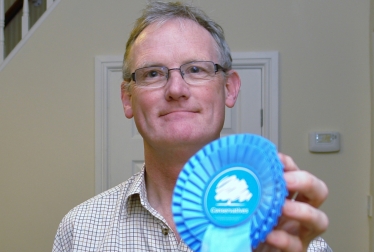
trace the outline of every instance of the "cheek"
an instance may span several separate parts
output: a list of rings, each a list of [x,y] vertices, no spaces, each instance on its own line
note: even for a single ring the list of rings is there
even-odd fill
[[[145,115],[144,115],[146,111],[149,111],[149,108],[148,108],[146,103],[143,103],[143,101],[134,99],[133,102],[133,109],[134,119],[136,120],[145,117]]]
[[[206,98],[209,99],[210,103],[213,104],[217,105],[220,109],[223,103],[224,106],[225,102],[225,98],[226,96],[224,87],[220,84],[215,86],[214,87],[214,88],[207,89],[205,93],[206,94]]]
[[[156,100],[157,95],[154,93],[147,92],[146,90],[136,90],[133,95],[132,104],[133,112],[135,121],[136,120],[142,120],[147,119],[147,114],[152,114],[152,110],[155,108],[156,104]]]
[[[221,85],[217,87],[213,88],[208,88],[204,90],[204,95],[200,97],[201,102],[202,100],[204,105],[205,103],[205,108],[209,110],[210,110],[211,116],[213,121],[213,118],[220,119],[224,118],[225,104],[225,92]]]

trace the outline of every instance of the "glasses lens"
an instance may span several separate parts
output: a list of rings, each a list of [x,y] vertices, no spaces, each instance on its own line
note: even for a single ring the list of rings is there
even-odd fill
[[[184,78],[187,83],[192,85],[196,85],[201,84],[212,79],[214,77],[216,70],[215,72],[215,67],[213,62],[207,61],[200,61],[196,62],[192,62],[185,64],[181,66],[181,70],[184,75]]]
[[[137,86],[154,88],[161,87],[165,85],[168,79],[169,71],[174,70],[180,70],[182,77],[186,83],[193,85],[198,85],[203,84],[213,79],[217,71],[214,63],[210,61],[197,61],[184,64],[179,68],[173,68],[169,69],[166,67],[161,66],[151,67],[146,67],[137,69],[134,73],[135,81]]]
[[[144,67],[146,68],[141,68],[136,70],[135,73],[136,84],[139,86],[157,87],[162,86],[163,86],[167,79],[166,74],[167,76],[168,72],[167,68],[163,67]]]

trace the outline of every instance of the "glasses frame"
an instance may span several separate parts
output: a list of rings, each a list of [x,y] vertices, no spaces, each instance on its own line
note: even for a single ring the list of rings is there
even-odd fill
[[[184,72],[182,72],[181,68],[185,65],[193,63],[209,62],[213,64],[214,66],[214,74],[216,74],[219,70],[223,70],[221,71],[226,72],[226,70],[220,65],[211,61],[192,61],[183,64],[178,68],[168,68],[164,66],[156,66],[154,67],[159,67],[164,69],[167,70],[166,78],[166,82],[164,85],[166,84],[169,78],[171,69],[172,70],[179,70],[180,73],[183,80],[185,80],[184,77]],[[150,67],[144,67],[136,69],[132,74],[131,72],[131,76],[132,82],[133,80],[136,85],[136,71],[147,68],[152,68]],[[146,86],[140,86],[143,87],[148,87]],[[185,83],[189,84],[188,82]],[[166,71],[165,72],[166,74]]]

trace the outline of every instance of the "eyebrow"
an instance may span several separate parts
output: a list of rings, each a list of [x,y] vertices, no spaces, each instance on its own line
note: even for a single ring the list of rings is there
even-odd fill
[[[140,64],[137,68],[136,66],[135,70],[140,68],[151,67],[165,67],[170,68],[163,64],[154,62],[147,62],[142,64]],[[199,59],[193,58],[195,59],[189,59],[184,61],[179,65],[182,65],[193,62],[200,61],[210,61],[214,62],[214,60],[204,59]]]
[[[136,69],[148,67],[161,67],[165,66],[160,63],[151,63],[147,62],[142,64],[141,64],[137,67],[136,68]]]

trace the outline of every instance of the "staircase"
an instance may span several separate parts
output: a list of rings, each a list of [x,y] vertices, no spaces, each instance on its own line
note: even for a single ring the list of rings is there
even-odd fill
[[[0,72],[5,66],[18,51],[43,21],[51,12],[60,0],[0,0]]]

